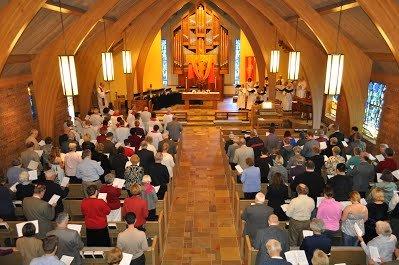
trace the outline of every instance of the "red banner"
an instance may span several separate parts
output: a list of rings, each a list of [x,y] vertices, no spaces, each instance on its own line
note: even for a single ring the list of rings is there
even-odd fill
[[[250,77],[252,80],[253,81],[255,81],[256,71],[256,61],[254,56],[249,56],[245,57],[245,77],[247,81]]]

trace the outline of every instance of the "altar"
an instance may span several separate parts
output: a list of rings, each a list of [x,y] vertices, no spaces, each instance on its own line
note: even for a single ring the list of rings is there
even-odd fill
[[[196,100],[207,101],[211,101],[213,104],[213,108],[216,109],[217,109],[218,100],[219,101],[221,100],[221,96],[220,92],[183,92],[182,95],[182,100],[184,100],[185,104],[185,108],[188,109],[190,108],[190,100]]]

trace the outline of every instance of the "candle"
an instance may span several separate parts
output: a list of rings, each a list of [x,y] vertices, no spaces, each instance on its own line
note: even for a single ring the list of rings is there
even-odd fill
[[[186,75],[185,87],[187,91],[188,88],[188,77]]]
[[[216,83],[217,79],[215,75],[215,92],[216,90]]]

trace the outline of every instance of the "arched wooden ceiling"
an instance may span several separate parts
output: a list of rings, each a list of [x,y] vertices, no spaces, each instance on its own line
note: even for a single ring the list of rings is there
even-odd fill
[[[308,27],[301,30],[299,39],[303,38],[303,66],[312,89],[316,92],[323,90],[322,77],[315,81],[312,77],[320,69],[314,61],[325,64],[325,55],[318,47],[323,46],[326,52],[334,51],[333,37],[336,32],[336,16],[339,0],[223,0],[209,0],[223,9],[246,31],[257,58],[264,58],[258,63],[264,71],[268,62],[269,45],[265,43],[265,32],[259,20],[271,21],[292,46],[292,23],[298,15]],[[350,23],[350,28],[343,23],[344,36],[340,38],[342,49],[350,60],[356,59],[367,68],[363,73],[352,63],[346,64],[350,75],[344,76],[344,93],[351,97],[361,95],[361,99],[354,103],[349,110],[352,123],[357,124],[361,121],[362,115],[359,111],[363,105],[372,63],[377,66],[381,63],[390,64],[390,72],[399,73],[397,65],[399,45],[394,26],[398,15],[398,0],[380,0],[377,5],[375,0],[343,0],[345,13],[355,11],[355,18],[359,18],[359,23]],[[51,40],[33,55],[30,51],[28,43],[21,43],[20,47],[26,47],[26,54],[17,52],[13,48],[20,39],[29,42],[29,38],[24,38],[24,30],[40,8],[53,12],[59,9],[52,1],[26,0],[11,0],[0,9],[1,18],[0,30],[6,37],[1,44],[0,69],[8,68],[3,73],[11,74],[18,71],[18,66],[32,65],[33,80],[37,94],[40,127],[43,134],[53,135],[55,96],[61,92],[56,60],[56,56],[62,52],[60,31],[56,38]],[[129,18],[128,13],[134,13],[134,8],[139,8],[149,17],[134,26],[140,28],[151,19],[155,21],[137,47],[138,75],[143,69],[151,39],[168,15],[165,11],[159,16],[154,16],[160,7],[153,7],[154,1],[140,0],[63,0],[62,12],[67,16],[77,16],[67,27],[68,52],[77,54],[79,72],[87,66],[86,62],[95,60],[97,72],[98,59],[90,59],[89,53],[101,51],[101,47],[92,44],[100,32],[95,26],[99,20],[103,19],[112,23],[111,27],[118,25],[118,33],[112,34],[112,41],[118,41],[122,30],[128,26],[130,18],[132,23],[136,15]],[[373,45],[379,47],[366,47],[361,43],[369,43],[360,35],[353,35],[356,31],[352,28],[369,28],[371,33],[377,28],[381,34],[377,36],[374,32],[367,35],[377,37]],[[81,87],[81,95],[86,94],[86,87],[92,86],[91,76],[87,79],[81,76],[85,84],[84,93]],[[33,24],[29,27],[39,32],[43,30],[40,24]],[[186,0],[169,1],[181,6]],[[382,52],[387,45],[393,53]],[[251,18],[251,7],[258,14]],[[315,53],[324,55],[319,58],[313,58]],[[386,66],[373,69],[387,69]],[[94,46],[96,49],[85,48]]]

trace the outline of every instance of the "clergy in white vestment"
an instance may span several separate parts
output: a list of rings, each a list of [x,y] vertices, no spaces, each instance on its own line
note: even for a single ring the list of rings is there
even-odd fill
[[[147,133],[149,130],[148,122],[149,122],[151,118],[151,114],[148,110],[148,107],[145,107],[143,111],[140,114],[141,119],[143,123],[145,132]]]
[[[108,99],[109,90],[106,90],[103,83],[101,81],[97,88],[97,93],[98,105],[101,112],[102,114],[103,109],[109,105],[109,97]]]
[[[240,86],[239,88],[238,86],[238,94],[237,105],[240,110],[242,109],[246,109],[246,103],[247,89],[244,87]]]
[[[294,89],[293,90],[293,85],[292,83],[288,83],[282,95],[282,107],[284,111],[291,111],[292,109],[292,104]]]
[[[297,85],[296,92],[296,96],[299,98],[306,98],[306,94],[307,84],[306,80],[302,78],[298,83]]]
[[[276,88],[275,94],[275,98],[278,100],[282,101],[283,99],[283,91],[282,91],[285,87],[285,81],[282,77],[282,75],[279,75],[279,77],[276,81],[276,83],[275,90]]]

